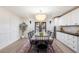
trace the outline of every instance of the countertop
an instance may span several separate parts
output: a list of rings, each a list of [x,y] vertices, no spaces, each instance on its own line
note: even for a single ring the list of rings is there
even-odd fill
[[[60,32],[72,35],[77,36],[79,36],[79,33],[72,33],[64,31],[60,31],[58,30],[55,32]]]

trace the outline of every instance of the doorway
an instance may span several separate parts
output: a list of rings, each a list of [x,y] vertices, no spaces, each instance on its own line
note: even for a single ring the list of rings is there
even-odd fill
[[[46,32],[46,22],[35,22],[35,32],[44,32],[42,31]]]

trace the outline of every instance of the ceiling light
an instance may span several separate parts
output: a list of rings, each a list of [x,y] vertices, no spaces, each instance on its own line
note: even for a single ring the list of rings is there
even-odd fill
[[[36,20],[41,22],[45,20],[46,16],[45,14],[38,14],[34,17],[36,17]]]

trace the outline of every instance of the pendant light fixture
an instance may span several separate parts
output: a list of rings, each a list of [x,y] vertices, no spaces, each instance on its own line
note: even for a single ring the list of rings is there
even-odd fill
[[[40,9],[40,13],[36,14],[35,17],[37,21],[41,22],[45,20],[46,16],[45,13],[44,15]]]

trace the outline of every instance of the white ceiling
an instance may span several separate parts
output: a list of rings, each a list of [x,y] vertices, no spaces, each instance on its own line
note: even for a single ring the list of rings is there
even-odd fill
[[[29,17],[30,19],[35,17],[35,14],[40,13],[40,10],[43,11],[41,13],[45,13],[49,19],[52,17],[58,16],[74,8],[76,6],[43,6],[45,7],[41,6],[40,7],[38,6],[39,7],[35,6],[37,7],[33,6],[35,7],[30,6],[32,7],[28,6],[9,6],[5,7],[2,8],[5,8],[10,11],[14,13],[19,16],[24,17]]]

